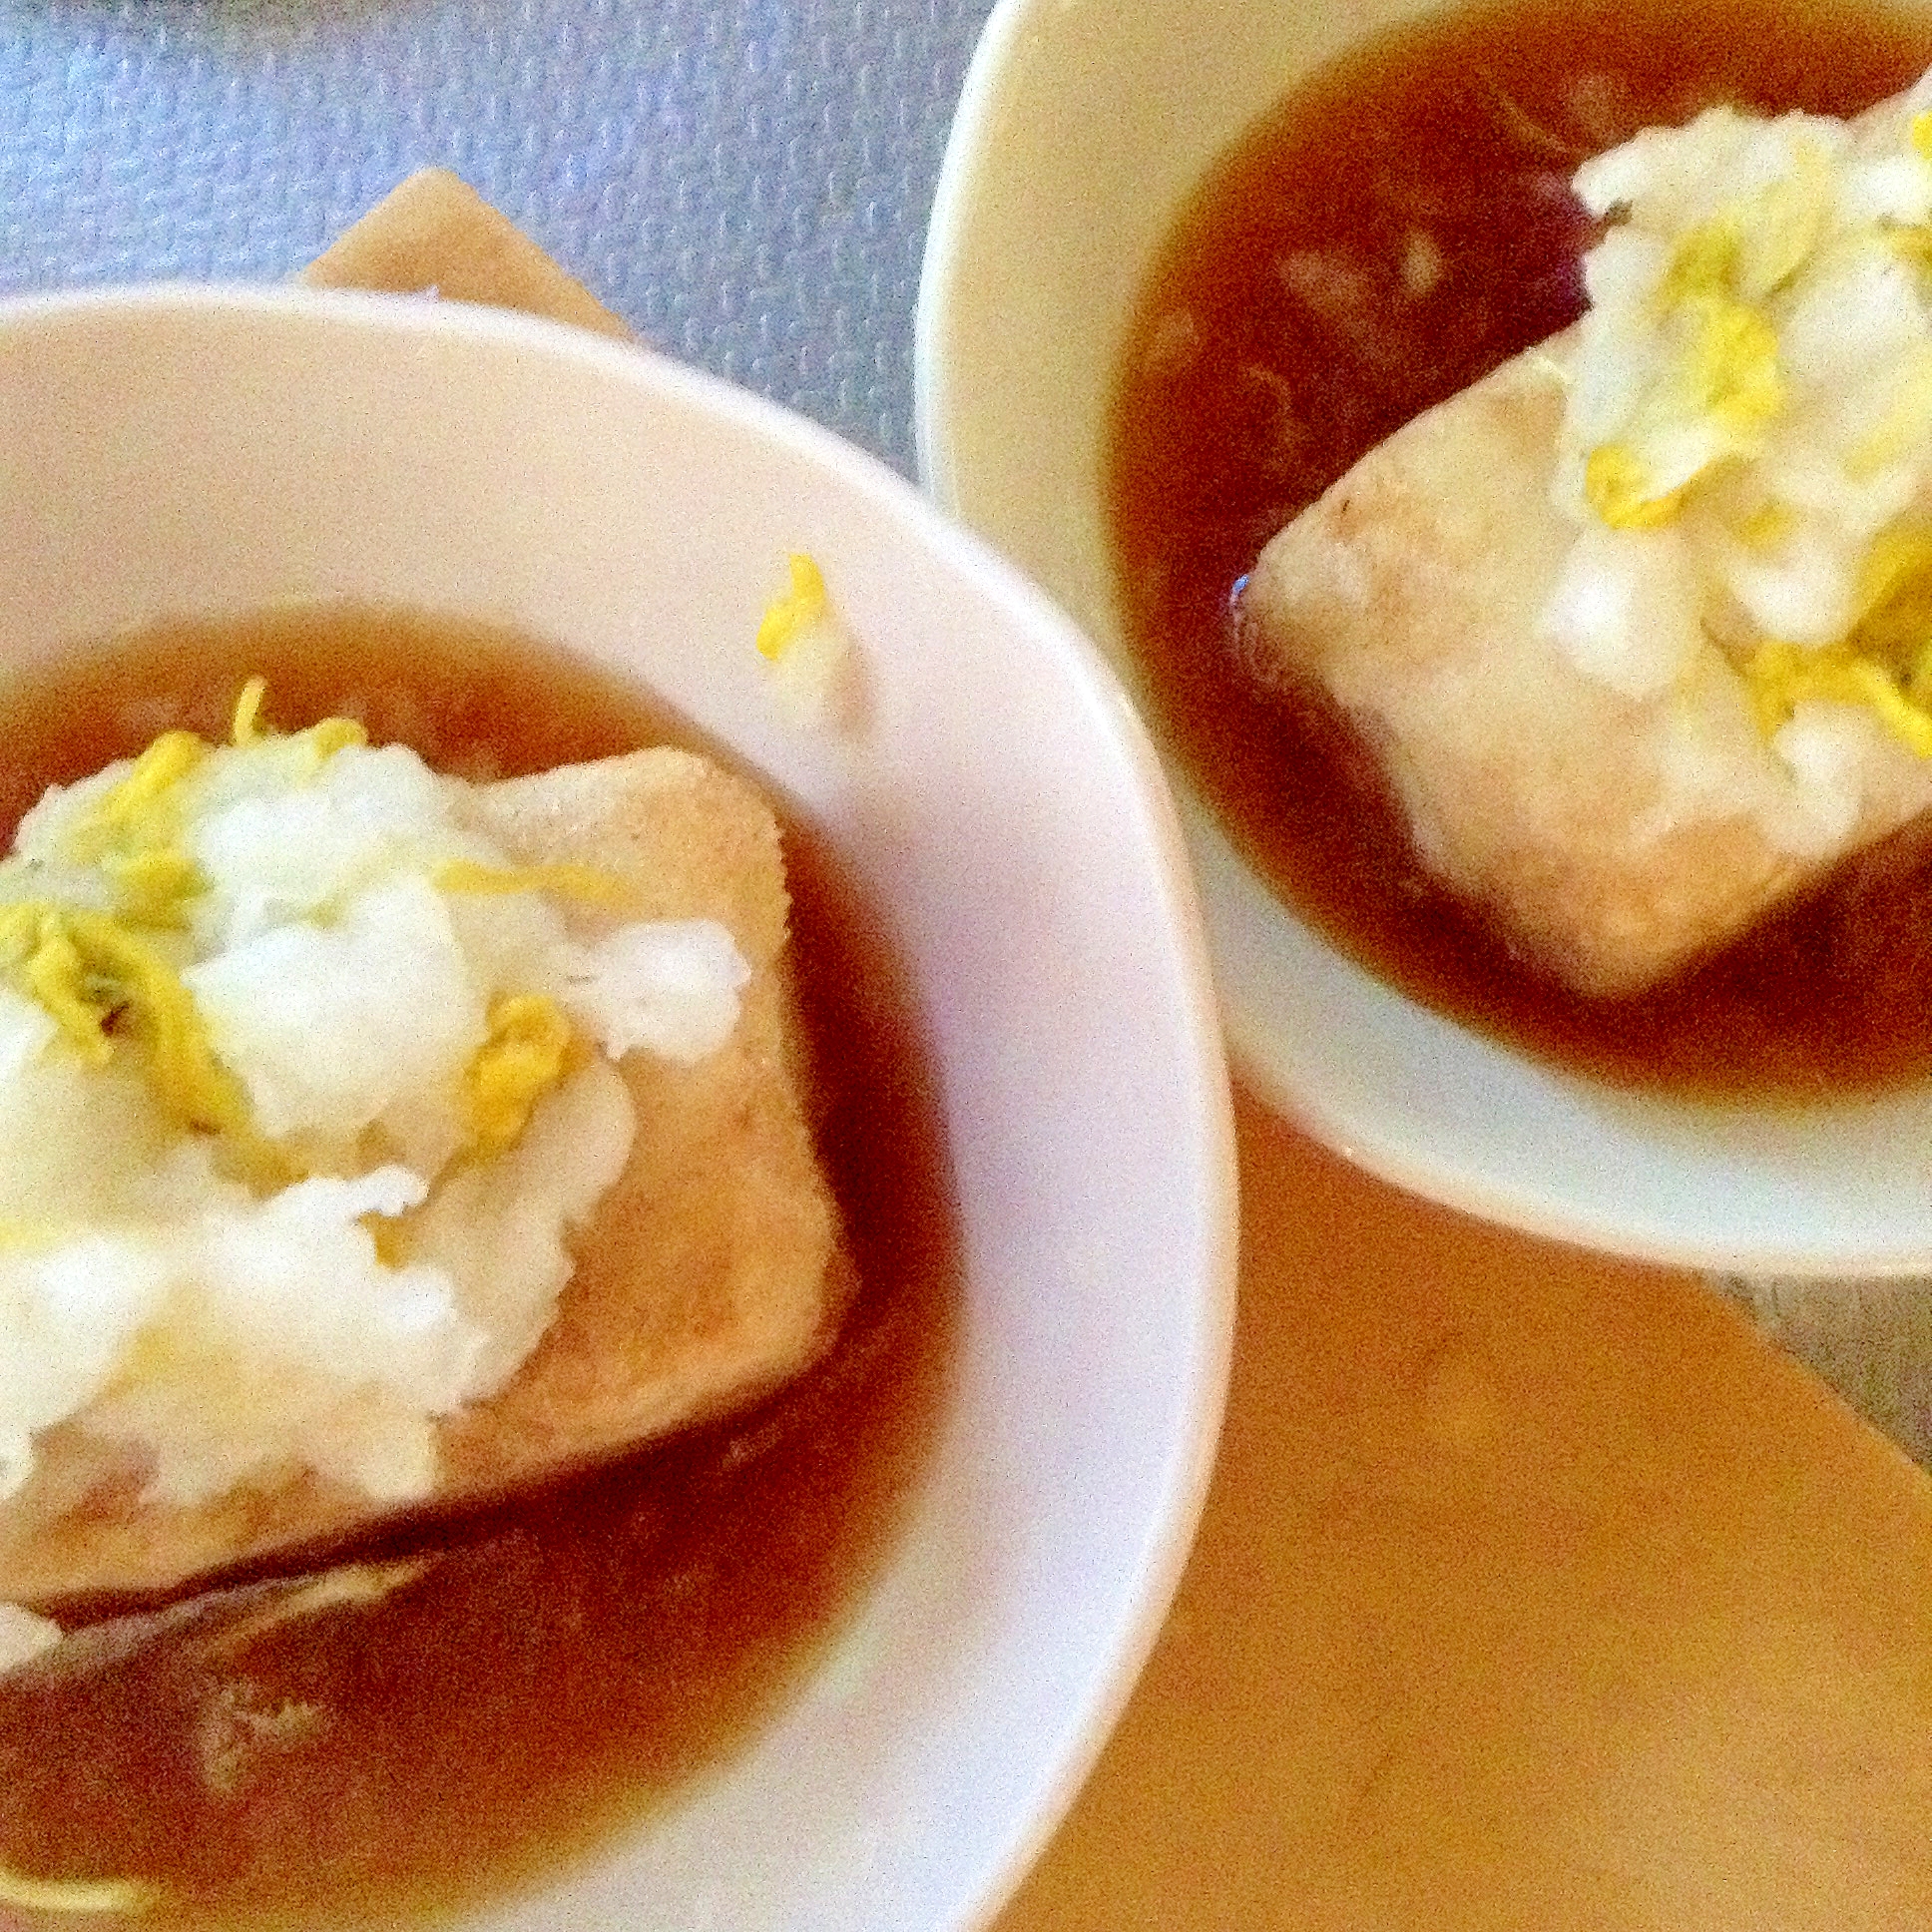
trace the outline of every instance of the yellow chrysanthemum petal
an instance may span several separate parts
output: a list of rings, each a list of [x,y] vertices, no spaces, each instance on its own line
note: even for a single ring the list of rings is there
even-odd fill
[[[1690,304],[1694,324],[1691,352],[1686,374],[1699,409],[1733,432],[1752,429],[1774,417],[1784,404],[1784,385],[1777,365],[1777,335],[1768,321],[1747,304],[1714,295],[1696,298]]]
[[[256,674],[248,679],[238,696],[232,719],[230,743],[239,748],[244,748],[258,741],[265,733],[261,721],[261,712],[266,690],[266,679]]]
[[[1683,488],[1653,496],[1644,464],[1627,445],[1610,442],[1592,451],[1587,461],[1584,480],[1586,498],[1608,526],[1620,530],[1641,530],[1659,527],[1672,521],[1682,510],[1685,493]]]
[[[313,745],[319,761],[325,761],[344,747],[366,745],[368,738],[366,727],[358,721],[349,718],[333,717],[319,722],[302,734]]]
[[[176,846],[167,845],[103,857],[101,867],[117,888],[122,916],[134,924],[165,929],[179,929],[187,924],[186,903],[206,889],[206,883],[194,861]]]
[[[463,858],[441,861],[431,874],[432,883],[444,893],[501,896],[524,892],[540,892],[599,907],[618,908],[630,902],[633,895],[622,880],[589,866],[572,863],[498,867]]]
[[[464,1095],[473,1144],[486,1155],[500,1152],[519,1140],[538,1101],[563,1078],[574,1041],[571,1024],[553,1000],[536,994],[500,997],[490,1008],[487,1038],[464,1071]]]
[[[823,620],[829,607],[824,579],[814,559],[803,553],[792,553],[788,560],[790,587],[787,593],[770,603],[763,616],[756,637],[756,648],[765,659],[776,660],[798,633]]]

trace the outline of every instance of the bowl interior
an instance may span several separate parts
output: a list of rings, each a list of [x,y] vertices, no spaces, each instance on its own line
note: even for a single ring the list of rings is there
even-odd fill
[[[17,662],[170,614],[224,615],[287,596],[390,601],[508,624],[632,674],[762,771],[818,821],[885,919],[910,972],[941,1087],[963,1230],[967,1309],[957,1384],[936,1456],[889,1571],[804,1692],[756,1741],[591,1865],[486,1915],[489,1926],[966,1927],[989,1915],[1072,1794],[1147,1650],[1173,1588],[1205,1485],[1226,1372],[1232,1269],[1231,1132],[1207,972],[1180,836],[1153,756],[1103,664],[1048,604],[879,467],[792,417],[638,351],[530,321],[422,302],[278,292],[160,290],[17,303],[0,312],[0,631]],[[750,639],[794,548],[816,556],[862,659],[869,722],[845,736],[789,726],[775,711]]]
[[[1066,606],[1136,685],[1116,616],[1103,498],[1103,436],[1113,375],[1137,292],[1185,198],[1241,130],[1303,75],[1362,37],[1429,9],[1413,0],[1344,0],[1301,7],[1260,6],[1255,0],[1150,0],[1126,9],[1099,0],[1001,0],[972,67],[942,174],[922,280],[916,347],[918,430],[924,476],[939,502],[990,539]],[[1747,1271],[1899,1274],[1932,1268],[1932,1088],[1812,1108],[1702,1104],[1618,1092],[1544,1066],[1459,1028],[1389,989],[1317,937],[1262,886],[1181,779],[1182,807],[1199,875],[1228,1036],[1237,1059],[1276,1104],[1337,1149],[1399,1184],[1496,1220],[1642,1257]]]

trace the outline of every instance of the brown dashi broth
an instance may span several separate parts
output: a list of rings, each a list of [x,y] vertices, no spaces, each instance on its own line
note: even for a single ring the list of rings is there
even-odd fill
[[[1579,162],[1650,124],[1681,123],[1711,104],[1848,115],[1902,89],[1932,64],[1932,13],[1745,0],[1520,0],[1437,16],[1377,38],[1309,79],[1245,134],[1190,202],[1142,295],[1114,395],[1107,478],[1122,619],[1163,736],[1251,865],[1327,936],[1376,973],[1462,1022],[1563,1064],[1625,1084],[1783,1096],[1877,1089],[1922,1077],[1932,1062],[1932,837],[1914,826],[1714,959],[1635,999],[1592,1002],[1529,972],[1485,923],[1427,876],[1372,759],[1325,696],[1262,691],[1234,651],[1229,599],[1269,538],[1387,434],[1579,315],[1589,223],[1567,186]]]
[[[955,1222],[936,1104],[909,1000],[881,929],[819,840],[786,821],[793,961],[810,1061],[807,1105],[860,1276],[859,1294],[828,1357],[755,1410],[464,1518],[409,1523],[328,1553],[330,1561],[431,1555],[422,1577],[373,1606],[288,1624],[236,1648],[183,1636],[38,1695],[0,1682],[0,1868],[40,1878],[140,1878],[162,1896],[138,1924],[263,1927],[430,1918],[542,1875],[748,1738],[815,1661],[881,1562],[932,1441],[947,1382],[960,1288]],[[178,724],[221,737],[239,684],[257,670],[268,677],[268,716],[292,725],[347,712],[444,769],[486,779],[629,750],[687,734],[626,684],[508,635],[387,612],[316,610],[157,634],[10,683],[0,827],[5,834],[47,783],[89,772]],[[0,1927],[124,1922],[16,1913],[0,1902]],[[579,1244],[580,1268],[596,1268],[595,1228]]]

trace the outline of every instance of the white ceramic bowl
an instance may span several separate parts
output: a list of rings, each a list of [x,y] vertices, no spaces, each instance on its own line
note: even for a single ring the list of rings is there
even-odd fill
[[[0,305],[0,640],[19,662],[165,614],[238,612],[286,595],[396,602],[507,622],[641,679],[800,800],[888,916],[928,1024],[956,1175],[967,1277],[962,1361],[934,1461],[888,1571],[823,1669],[753,1744],[590,1865],[479,1920],[494,1932],[620,1928],[948,1932],[989,1918],[1071,1798],[1153,1641],[1192,1536],[1218,1425],[1231,1327],[1234,1206],[1228,1098],[1194,897],[1159,766],[1104,663],[1043,598],[874,462],[784,412],[648,354],[548,324],[427,301],[276,291],[162,289],[58,297]],[[775,716],[750,639],[794,547],[818,558],[863,659],[871,723],[850,740],[798,730]]]
[[[924,265],[916,339],[917,424],[925,481],[938,501],[997,545],[1058,599],[1134,680],[1117,622],[1101,495],[1104,415],[1132,304],[1182,203],[1219,154],[1298,78],[1368,33],[1433,7],[1420,0],[999,0],[971,66],[940,181]],[[1932,1089],[1809,1109],[1690,1104],[1618,1092],[1551,1069],[1458,1027],[1385,986],[1313,934],[1255,878],[1184,783],[1182,805],[1201,884],[1229,1039],[1237,1060],[1282,1109],[1341,1152],[1397,1183],[1471,1211],[1535,1231],[1649,1258],[1751,1272],[1899,1274],[1932,1270]]]

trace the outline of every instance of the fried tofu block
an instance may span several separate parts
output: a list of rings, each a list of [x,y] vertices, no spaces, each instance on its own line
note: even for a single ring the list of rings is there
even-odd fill
[[[1644,698],[1628,697],[1582,672],[1539,628],[1574,530],[1550,500],[1571,339],[1565,335],[1521,355],[1380,443],[1267,545],[1241,597],[1245,646],[1263,678],[1315,682],[1337,701],[1376,756],[1406,812],[1419,857],[1437,878],[1489,918],[1534,967],[1590,996],[1631,994],[1719,947],[1839,862],[1932,806],[1932,761],[1922,760],[1868,720],[1860,725],[1857,819],[1823,850],[1801,851],[1766,831],[1788,807],[1789,775],[1754,724],[1742,685],[1706,641],[1695,677]]]
[[[482,1499],[744,1405],[804,1368],[828,1342],[852,1282],[832,1201],[816,1164],[800,1094],[801,1057],[784,954],[788,911],[776,820],[746,782],[682,749],[662,748],[481,787],[473,799],[478,823],[519,863],[590,865],[626,884],[625,918],[718,918],[752,969],[733,1034],[723,1048],[689,1068],[634,1052],[621,1065],[639,1120],[628,1168],[576,1244],[577,1265],[551,1329],[506,1388],[441,1423],[441,1481],[428,1506]],[[111,1452],[66,1425],[46,1433],[36,1474],[0,1511],[0,1600],[37,1606],[94,1592],[167,1592],[204,1572],[356,1531],[379,1515],[365,1497],[304,1474],[273,1489],[243,1488],[197,1509],[143,1504],[137,1474],[115,1466]]]

